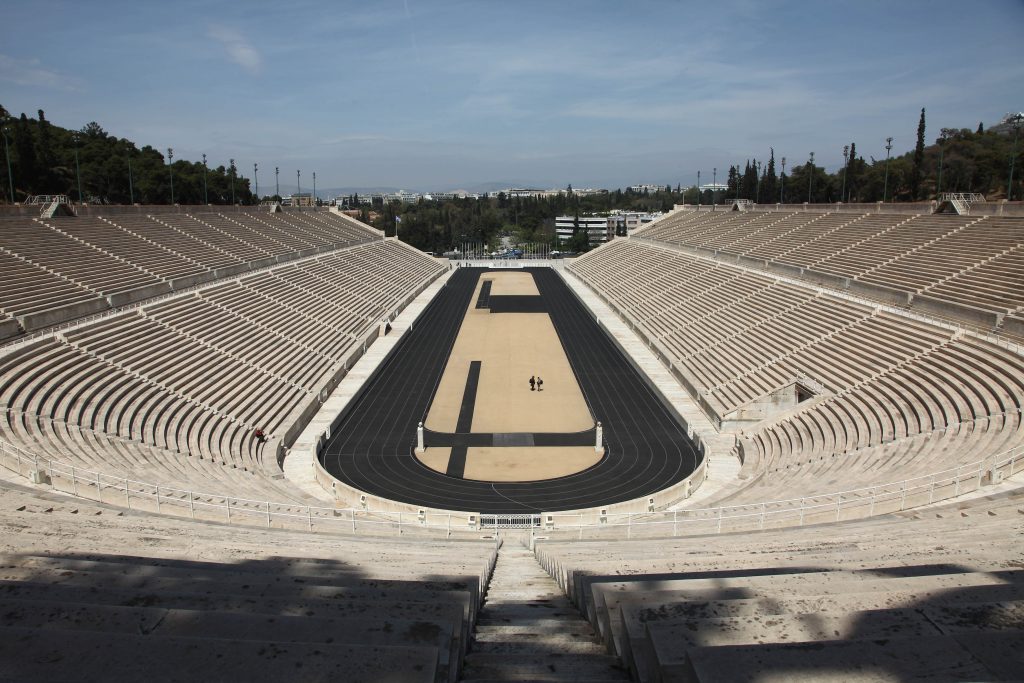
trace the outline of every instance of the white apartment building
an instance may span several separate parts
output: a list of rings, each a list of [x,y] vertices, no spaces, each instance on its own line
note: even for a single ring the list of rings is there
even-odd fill
[[[591,246],[596,246],[610,240],[614,235],[614,220],[604,216],[578,216],[579,229],[588,232],[588,241]],[[555,219],[556,234],[561,244],[565,244],[572,236],[577,218],[573,216],[560,216]]]

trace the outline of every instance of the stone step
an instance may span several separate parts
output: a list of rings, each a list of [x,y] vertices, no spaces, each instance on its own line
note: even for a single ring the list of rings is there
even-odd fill
[[[551,635],[567,634],[589,638],[594,638],[595,634],[592,628],[583,620],[575,620],[568,624],[562,619],[553,619],[543,623],[539,621],[524,625],[520,624],[514,625],[509,624],[499,625],[477,623],[475,633],[477,639],[485,638],[492,639],[497,639],[504,636],[552,634]]]
[[[56,639],[53,632],[41,629],[0,627],[0,661],[4,662],[3,677],[24,682],[63,680],[144,680],[148,681],[215,680],[277,681],[299,679],[311,680],[379,681],[386,680],[432,683],[436,676],[437,651],[428,647],[384,647],[329,644],[302,644],[261,641],[211,640],[73,631],[65,631]]]
[[[951,636],[801,643],[699,647],[691,650],[687,664],[662,667],[662,681],[734,681],[738,683],[771,680],[830,682],[863,682],[925,680],[937,682],[975,680],[1018,680],[1024,663],[1020,648],[1024,632],[985,633],[983,637]]]
[[[453,634],[452,624],[437,620],[432,621],[366,617],[341,619],[262,614],[245,614],[148,607],[134,607],[0,598],[0,626],[62,630],[74,630],[212,639],[262,640],[266,641],[371,645],[405,645],[434,647],[439,650],[441,665],[448,666],[453,645],[457,646],[457,632]]]
[[[513,641],[521,638],[528,640],[546,637],[587,638],[596,642],[596,635],[586,622],[579,620],[572,623],[566,624],[559,622],[557,626],[543,627],[535,624],[499,626],[477,624],[475,631],[475,640],[479,642],[490,642]]]
[[[619,681],[628,680],[628,675],[616,658],[606,655],[602,656],[550,653],[546,654],[542,659],[531,660],[519,654],[504,654],[470,653],[465,659],[463,669],[463,678],[493,678],[509,681],[537,680],[544,681],[589,681],[600,678],[613,679],[617,676]]]
[[[473,655],[482,654],[516,654],[521,656],[544,657],[551,655],[582,654],[602,657],[606,654],[603,647],[597,643],[567,634],[563,636],[548,634],[539,634],[533,638],[525,637],[526,633],[515,636],[503,636],[503,640],[483,640],[478,637],[474,639]]]

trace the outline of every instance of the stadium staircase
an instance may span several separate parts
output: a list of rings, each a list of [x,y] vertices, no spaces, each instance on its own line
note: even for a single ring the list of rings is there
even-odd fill
[[[593,630],[561,592],[558,586],[542,569],[533,553],[518,543],[506,542],[499,551],[497,561],[477,623],[471,652],[466,656],[463,672],[463,683],[481,683],[485,681],[585,681],[597,683],[630,680],[617,657],[608,654],[598,642]]]

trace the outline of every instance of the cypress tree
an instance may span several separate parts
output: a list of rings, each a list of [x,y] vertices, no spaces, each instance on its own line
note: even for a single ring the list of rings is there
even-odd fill
[[[913,157],[910,181],[911,199],[915,200],[919,198],[922,175],[925,141],[925,108],[922,108],[917,132],[917,140]]]

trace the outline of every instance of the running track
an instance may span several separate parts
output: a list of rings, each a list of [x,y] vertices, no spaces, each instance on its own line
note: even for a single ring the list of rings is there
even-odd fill
[[[552,480],[524,483],[492,483],[467,480],[442,474],[423,466],[413,455],[416,425],[425,417],[478,280],[484,269],[461,268],[454,274],[358,394],[320,456],[325,467],[335,478],[370,494],[419,506],[487,513],[534,513],[595,507],[646,496],[678,482],[695,470],[701,457],[684,430],[555,272],[548,268],[530,268],[593,415],[603,423],[607,455],[597,464],[581,472]]]

